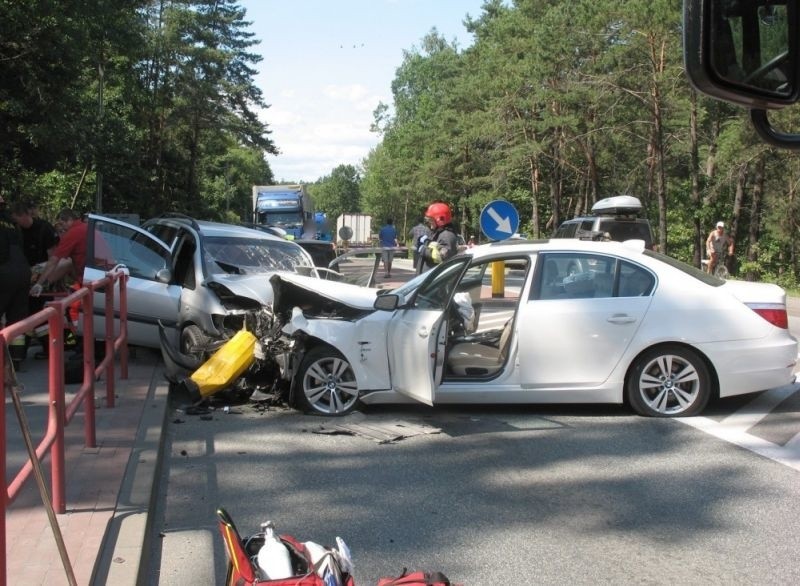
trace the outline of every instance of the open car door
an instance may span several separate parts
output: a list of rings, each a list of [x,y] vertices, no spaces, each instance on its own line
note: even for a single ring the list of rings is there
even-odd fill
[[[176,327],[179,310],[181,289],[178,285],[172,284],[172,255],[166,244],[146,231],[126,222],[98,215],[89,215],[87,258],[84,274],[84,282],[103,278],[106,272],[117,266],[127,267],[130,276],[126,286],[127,298],[128,343],[154,348],[160,348],[158,325],[160,319],[169,330]],[[93,305],[95,318],[94,327],[96,336],[101,337],[105,330],[104,293],[95,293]],[[119,316],[119,296],[115,295],[114,303],[115,321]],[[115,331],[119,330],[116,322]]]
[[[458,259],[437,267],[419,288],[408,306],[397,310],[390,321],[388,332],[389,364],[393,391],[432,406],[435,399],[435,390],[442,379],[448,325],[446,312],[456,286],[471,258]]]

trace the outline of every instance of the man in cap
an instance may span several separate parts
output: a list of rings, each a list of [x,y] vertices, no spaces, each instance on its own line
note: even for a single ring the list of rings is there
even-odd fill
[[[727,256],[732,256],[734,248],[734,241],[725,231],[725,222],[719,221],[709,235],[706,242],[706,246],[707,254],[709,259],[708,264],[708,272],[713,274],[717,266],[724,251],[727,251]]]

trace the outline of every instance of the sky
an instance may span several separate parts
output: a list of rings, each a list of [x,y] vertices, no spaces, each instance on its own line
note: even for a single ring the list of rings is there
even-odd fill
[[[253,22],[249,29],[261,43],[250,50],[263,57],[254,80],[269,107],[260,114],[281,154],[267,157],[276,182],[312,182],[331,173],[337,165],[348,164],[358,166],[381,138],[370,131],[374,111],[380,102],[391,104],[391,83],[403,59],[403,52],[418,46],[434,26],[447,41],[456,41],[462,50],[474,41],[463,25],[465,16],[480,17],[482,0],[241,0],[239,4],[247,11],[246,20]]]

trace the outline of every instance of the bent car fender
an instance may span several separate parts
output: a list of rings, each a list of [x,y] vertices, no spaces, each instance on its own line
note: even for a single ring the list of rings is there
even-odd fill
[[[360,391],[390,389],[390,382],[387,345],[386,324],[382,321],[363,320],[353,321],[341,319],[306,318],[300,308],[294,307],[292,311],[292,317],[281,331],[290,337],[299,333],[318,339],[330,345],[342,354],[352,366]]]

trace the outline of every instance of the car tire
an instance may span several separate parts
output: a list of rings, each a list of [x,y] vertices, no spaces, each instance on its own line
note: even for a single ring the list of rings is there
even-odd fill
[[[711,395],[711,378],[706,362],[694,351],[685,347],[674,345],[664,345],[652,349],[639,356],[630,370],[626,382],[627,399],[634,411],[643,416],[658,417],[676,417],[696,415],[704,409]]]
[[[302,360],[296,376],[294,394],[298,407],[309,413],[331,416],[340,416],[347,415],[355,409],[358,403],[358,389],[353,368],[339,352],[328,346],[318,346],[311,349]]]
[[[182,330],[180,340],[180,353],[190,356],[197,359],[200,364],[204,363],[207,359],[209,355],[208,351],[211,339],[203,332],[199,326],[193,325],[189,325]]]

